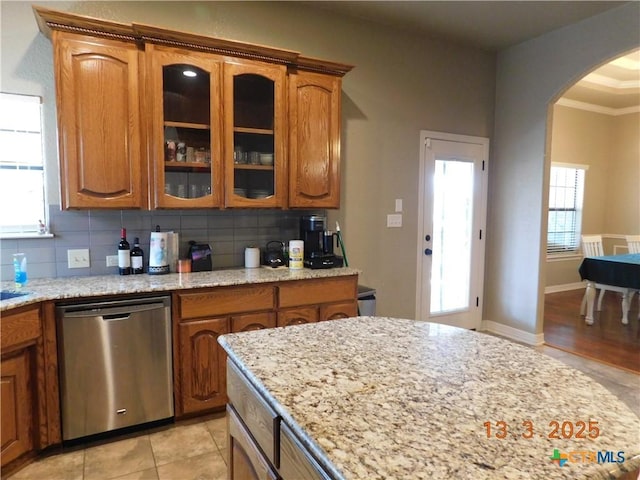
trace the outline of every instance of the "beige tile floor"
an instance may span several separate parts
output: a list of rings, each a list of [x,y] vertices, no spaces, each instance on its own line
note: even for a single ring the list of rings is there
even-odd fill
[[[227,454],[227,429],[225,415],[222,413],[191,421],[187,421],[126,436],[115,441],[105,441],[73,447],[63,453],[57,453],[38,460],[11,476],[10,480],[105,480],[109,479],[128,480],[226,480],[227,472],[226,462]]]
[[[64,453],[51,455],[34,462],[12,476],[9,480],[106,480],[110,479],[127,480],[212,480],[225,479],[227,472],[227,428],[224,413],[210,416],[130,435],[123,439],[77,447]],[[541,352],[570,365],[586,374],[602,384],[628,406],[640,417],[640,376],[632,373],[549,347],[545,346],[536,348]]]

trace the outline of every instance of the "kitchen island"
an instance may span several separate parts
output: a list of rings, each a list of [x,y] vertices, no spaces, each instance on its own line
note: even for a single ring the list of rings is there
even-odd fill
[[[295,458],[308,460],[302,471],[310,472],[306,478],[365,479],[421,478],[430,479],[582,479],[616,479],[640,468],[640,419],[605,388],[578,371],[529,348],[493,336],[432,323],[381,317],[361,317],[292,327],[225,335],[218,340],[228,353],[230,381],[247,383],[238,395],[230,393],[230,467],[233,473],[236,467],[233,418],[239,419],[266,457],[264,464],[287,480],[292,443],[299,451]],[[246,408],[247,391],[259,397],[256,408]],[[260,417],[273,418],[273,424],[251,420]],[[255,415],[263,404],[266,415]],[[264,438],[272,430],[273,443]]]

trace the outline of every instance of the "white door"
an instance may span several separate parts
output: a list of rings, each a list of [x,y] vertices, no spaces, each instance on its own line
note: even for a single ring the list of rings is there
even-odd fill
[[[420,182],[418,232],[418,247],[416,309],[418,319],[447,324],[469,329],[479,329],[481,324],[484,268],[484,250],[489,140],[484,138],[422,131],[421,138]]]

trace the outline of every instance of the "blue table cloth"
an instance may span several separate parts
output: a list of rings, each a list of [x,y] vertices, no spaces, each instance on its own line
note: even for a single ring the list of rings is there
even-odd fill
[[[589,257],[584,259],[579,268],[579,272],[583,280],[588,280],[600,284],[608,285],[640,290],[640,254],[624,254],[620,255]]]

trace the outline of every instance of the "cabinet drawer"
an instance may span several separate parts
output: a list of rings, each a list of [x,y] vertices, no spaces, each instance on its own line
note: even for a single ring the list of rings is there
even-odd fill
[[[292,307],[302,305],[306,305],[326,303],[349,300],[355,300],[357,297],[357,276],[333,277],[332,278],[287,282],[283,282],[279,287],[279,307]]]
[[[39,312],[39,308],[33,308],[16,313],[6,313],[2,315],[1,327],[0,330],[1,340],[0,345],[3,350],[9,347],[34,340],[41,336],[42,331]]]
[[[244,376],[232,362],[227,361],[227,395],[231,404],[249,430],[268,459],[277,466],[276,456],[279,433],[279,418],[263,399],[259,393],[248,383]]]
[[[323,480],[329,478],[296,438],[286,424],[281,423],[280,450],[280,463],[279,472],[283,480]]]
[[[181,320],[224,315],[229,314],[262,310],[271,310],[275,308],[275,297],[273,285],[266,286],[252,285],[251,286],[213,289],[194,293],[182,293],[178,295]]]

